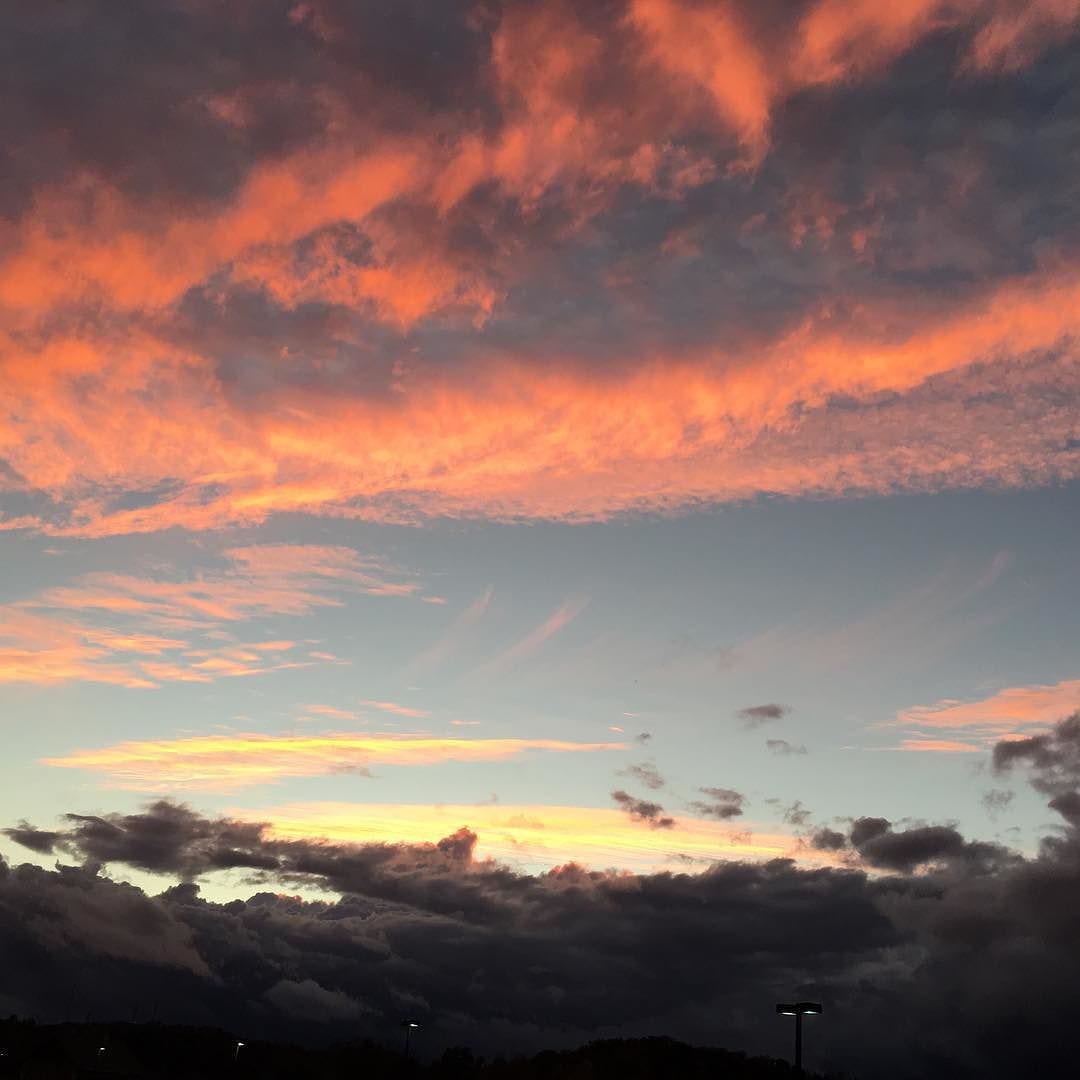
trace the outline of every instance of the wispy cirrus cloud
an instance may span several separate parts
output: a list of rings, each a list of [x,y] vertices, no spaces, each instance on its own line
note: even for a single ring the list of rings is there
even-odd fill
[[[903,739],[899,748],[904,751],[953,754],[962,753],[985,753],[985,747],[973,743],[956,740],[912,737]]]
[[[565,600],[552,614],[518,640],[500,652],[483,667],[485,671],[501,669],[515,664],[538,651],[551,638],[573,622],[589,603],[587,597],[570,597]]]
[[[143,791],[226,791],[298,777],[326,775],[344,771],[364,774],[376,766],[427,766],[447,762],[485,762],[506,760],[527,752],[580,753],[619,751],[625,749],[625,743],[585,743],[551,739],[468,739],[425,735],[329,732],[315,735],[273,735],[242,733],[170,739],[129,741],[94,750],[80,750],[61,756],[44,759],[44,764],[59,768],[80,769],[101,775],[108,786]]]
[[[407,670],[412,672],[421,671],[444,662],[461,643],[463,638],[468,632],[488,611],[493,597],[493,590],[489,587],[456,616],[447,628],[434,643],[414,658],[407,666]]]
[[[318,704],[311,704],[303,707],[301,711],[303,715],[341,721],[351,721],[359,719],[359,715],[356,711],[344,709],[338,707]]]
[[[985,750],[988,744],[1012,733],[1046,729],[1080,707],[1080,680],[1067,680],[1054,684],[1007,687],[986,698],[970,701],[947,699],[925,706],[914,706],[899,712],[892,724],[918,730],[919,734],[904,741],[904,749],[943,750]]]
[[[72,681],[102,682],[134,688],[152,688],[167,682],[207,682],[226,677],[242,677],[339,660],[333,653],[314,647],[312,642],[275,637],[259,640],[260,620],[273,616],[302,617],[322,607],[339,607],[349,595],[414,596],[421,586],[399,570],[348,548],[311,545],[267,545],[226,550],[214,568],[143,577],[132,574],[92,573],[0,607],[0,682],[57,683]]]
[[[404,705],[396,702],[373,700],[368,699],[360,702],[361,706],[407,718],[420,719],[430,717],[430,711]]]

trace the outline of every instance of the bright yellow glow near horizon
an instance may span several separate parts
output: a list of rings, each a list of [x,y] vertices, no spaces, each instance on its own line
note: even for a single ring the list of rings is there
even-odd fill
[[[699,871],[715,860],[791,858],[810,865],[834,865],[837,857],[814,850],[798,837],[789,834],[755,831],[752,823],[715,821],[692,817],[678,817],[675,829],[652,829],[614,808],[519,804],[443,805],[310,802],[288,804],[256,810],[232,809],[229,814],[249,821],[272,821],[270,836],[288,839],[320,838],[339,843],[433,843],[464,826],[478,833],[476,855],[532,872],[575,861],[596,870],[615,869],[643,872],[658,870]]]

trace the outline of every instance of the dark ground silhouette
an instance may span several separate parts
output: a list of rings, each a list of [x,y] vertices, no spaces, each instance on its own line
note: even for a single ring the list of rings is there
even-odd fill
[[[12,1017],[0,1022],[0,1077],[22,1080],[81,1080],[93,1077],[140,1077],[158,1080],[285,1080],[290,1077],[317,1080],[398,1080],[411,1077],[435,1080],[719,1080],[795,1080],[796,1070],[787,1062],[711,1047],[695,1047],[664,1037],[596,1041],[571,1051],[544,1051],[531,1057],[483,1059],[464,1046],[452,1048],[428,1062],[404,1057],[403,1048],[366,1041],[324,1048],[245,1040],[237,1053],[238,1037],[220,1029],[183,1027],[154,1023],[86,1023],[40,1024]],[[806,1079],[827,1080],[807,1071]]]

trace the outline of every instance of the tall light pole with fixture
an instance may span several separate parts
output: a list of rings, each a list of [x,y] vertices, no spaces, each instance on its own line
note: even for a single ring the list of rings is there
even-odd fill
[[[405,1057],[407,1062],[410,1058],[410,1038],[412,1030],[418,1029],[420,1025],[413,1021],[407,1020],[402,1023],[405,1030]]]
[[[821,1003],[803,1001],[792,1003],[781,1003],[776,1005],[776,1012],[781,1015],[795,1016],[795,1067],[798,1074],[802,1074],[802,1019],[804,1015],[820,1015],[823,1011]]]
[[[234,1056],[234,1064],[238,1063],[239,1054],[241,1049],[245,1046],[245,1043],[241,1041],[237,1041],[235,1045]]]

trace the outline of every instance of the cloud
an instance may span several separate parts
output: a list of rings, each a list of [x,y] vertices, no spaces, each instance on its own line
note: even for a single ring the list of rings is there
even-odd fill
[[[983,794],[980,801],[990,815],[994,817],[1008,809],[1015,797],[1013,792],[999,789],[991,789]]]
[[[67,818],[54,850],[92,864],[82,868],[0,867],[0,941],[6,954],[37,957],[11,991],[10,1008],[48,1020],[70,1015],[128,1016],[134,1001],[154,1000],[164,1021],[224,1025],[259,1036],[368,1036],[400,1018],[402,999],[416,1004],[431,1048],[468,1042],[484,1053],[510,1053],[549,1044],[560,1031],[570,1041],[662,1029],[682,1038],[783,1054],[787,1033],[745,1002],[772,1001],[777,984],[798,986],[850,1020],[818,1031],[813,1052],[823,1067],[896,1080],[917,1076],[982,1075],[994,1080],[1021,1075],[1032,1064],[1050,1076],[1073,1058],[1067,1020],[1079,961],[1066,942],[1080,867],[1073,831],[1030,858],[967,841],[947,825],[895,830],[886,819],[858,818],[851,828],[853,857],[875,861],[879,869],[801,867],[789,859],[719,862],[703,872],[619,873],[563,864],[545,873],[522,873],[478,856],[476,834],[452,827],[441,842],[356,844],[276,835],[263,824],[206,816],[163,802],[139,814]],[[245,867],[267,890],[225,904],[202,898],[192,879],[222,867]],[[102,875],[94,866],[104,860],[114,874],[125,865],[184,879],[155,897]],[[298,886],[326,888],[323,900],[301,899],[286,892]],[[982,1008],[949,1014],[947,1002],[978,998]],[[1028,1006],[1034,974],[1050,992]],[[820,830],[830,848],[842,834]],[[69,1002],[57,997],[55,986],[70,987]]]
[[[523,637],[498,654],[487,666],[488,670],[505,667],[516,663],[539,650],[549,638],[558,633],[573,621],[587,605],[587,599],[580,597],[566,599],[551,615]]]
[[[430,716],[430,712],[389,701],[378,701],[369,699],[359,702],[362,706],[373,708],[399,716],[410,718],[425,718]]]
[[[899,749],[906,751],[953,754],[960,753],[977,753],[982,752],[984,748],[976,744],[955,740],[924,738],[904,738],[901,743]]]
[[[494,594],[489,586],[485,591],[456,616],[451,623],[435,643],[418,655],[408,666],[408,671],[418,671],[443,663],[461,643],[462,639],[468,632],[487,612]]]
[[[263,994],[263,998],[286,1016],[326,1024],[356,1019],[371,1011],[360,1002],[339,991],[328,990],[311,978],[302,981],[282,979]]]
[[[304,706],[302,710],[305,715],[323,717],[331,720],[346,721],[358,719],[358,714],[353,711],[332,706],[312,704]]]
[[[612,798],[629,816],[632,820],[644,823],[653,829],[671,829],[677,824],[672,817],[664,815],[664,807],[658,804],[647,800],[636,798],[622,789],[611,792]]]
[[[736,715],[743,721],[745,726],[749,729],[757,727],[764,723],[779,720],[788,715],[791,711],[789,706],[773,703],[746,707],[739,710]]]
[[[635,780],[651,790],[661,790],[665,785],[665,781],[653,763],[641,763],[631,764],[619,771],[619,774]]]
[[[689,804],[690,808],[703,816],[725,820],[743,815],[744,810],[745,796],[737,791],[725,788],[703,787],[698,790],[708,797],[709,802],[701,801],[694,801]]]
[[[0,118],[0,144],[23,148],[4,162],[0,209],[7,223],[0,269],[0,476],[21,505],[4,523],[81,536],[250,525],[282,511],[410,522],[438,515],[579,521],[775,495],[812,496],[1044,484],[1077,476],[1074,350],[1079,273],[1067,178],[1056,167],[1075,139],[1066,98],[1077,18],[1063,0],[908,3],[898,14],[818,0],[773,20],[741,0],[717,10],[684,0],[628,0],[589,9],[550,0],[381,14],[337,5],[231,13],[170,3],[167,41],[137,12],[80,8],[64,21],[27,9],[12,23],[11,109]],[[59,61],[90,42],[108,52],[110,76]],[[1012,102],[1006,132],[990,87]],[[1037,206],[1046,214],[1002,214],[1001,206]],[[159,71],[177,71],[165,96]]]
[[[765,744],[768,751],[777,756],[783,756],[806,755],[808,752],[805,746],[792,744],[786,740],[780,739],[767,739]]]
[[[1067,680],[1055,684],[1008,687],[987,698],[975,701],[944,700],[928,706],[916,706],[897,713],[896,723],[907,726],[956,733],[983,744],[1007,733],[1028,728],[1046,728],[1080,705],[1080,680]]]
[[[975,867],[992,866],[998,861],[1008,861],[1014,857],[998,845],[966,840],[956,829],[946,826],[920,826],[894,832],[890,823],[883,819],[863,819],[855,821],[850,834],[850,842],[864,862],[873,867],[907,874],[929,863],[964,863]]]
[[[224,791],[279,781],[289,777],[326,775],[346,771],[368,776],[373,766],[424,766],[449,761],[501,761],[535,749],[559,753],[625,750],[623,743],[581,743],[548,739],[467,739],[404,734],[373,734],[349,732],[274,736],[254,732],[125,742],[94,750],[78,750],[65,755],[43,759],[44,764],[57,768],[80,769],[99,774],[110,787],[147,791],[197,790]]]
[[[3,834],[16,843],[40,854],[51,854],[61,839],[63,833],[40,830],[23,821],[19,826],[2,829]]]
[[[844,833],[825,827],[814,831],[811,837],[811,844],[816,849],[824,851],[841,851],[847,846],[847,838]]]
[[[801,801],[797,800],[784,809],[783,814],[783,821],[787,824],[800,828],[805,825],[812,815],[811,812],[802,805]]]
[[[1032,786],[1038,791],[1056,797],[1067,796],[1080,786],[1080,710],[1057,723],[1049,732],[1035,736],[1000,741],[993,748],[993,767],[1001,775],[1019,765],[1027,766]]]
[[[151,688],[173,681],[204,683],[227,677],[245,677],[339,660],[333,654],[288,639],[241,640],[234,635],[236,627],[274,616],[301,617],[321,608],[341,606],[348,595],[409,597],[421,588],[406,572],[346,547],[270,544],[224,550],[215,567],[155,577],[96,572],[0,607],[0,681],[51,684],[75,681],[108,683],[134,688]]]

